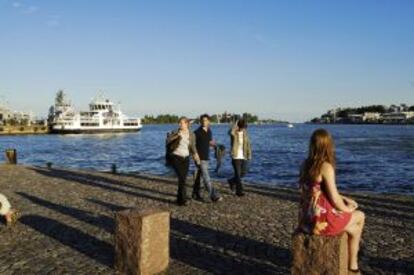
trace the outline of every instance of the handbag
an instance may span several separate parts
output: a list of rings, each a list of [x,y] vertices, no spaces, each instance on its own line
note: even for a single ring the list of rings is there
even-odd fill
[[[166,152],[165,154],[166,166],[171,166],[172,164],[172,156],[173,152],[177,149],[179,145],[181,140],[181,136],[169,142],[168,141],[171,134],[172,136],[172,133],[167,133],[166,144]]]

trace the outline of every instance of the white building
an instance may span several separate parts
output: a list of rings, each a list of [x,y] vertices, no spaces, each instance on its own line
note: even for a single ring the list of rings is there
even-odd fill
[[[396,112],[386,113],[382,115],[382,119],[384,122],[385,123],[398,123],[405,122],[414,118],[414,112],[412,111],[409,111],[405,112]]]
[[[366,122],[376,122],[380,120],[381,116],[381,114],[377,112],[365,112],[363,115],[363,121]]]
[[[3,105],[0,105],[0,124],[7,124],[8,121],[13,120],[17,123],[20,124],[24,122],[30,125],[33,120],[33,114],[24,112],[12,111],[8,108]]]
[[[2,125],[4,121],[10,119],[12,117],[12,113],[8,108],[1,106],[0,107],[0,122]]]

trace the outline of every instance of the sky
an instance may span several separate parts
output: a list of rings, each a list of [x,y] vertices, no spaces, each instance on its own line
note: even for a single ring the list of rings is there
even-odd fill
[[[354,107],[362,105],[404,103],[414,106],[414,1],[395,0],[301,1],[295,0],[279,1],[163,0],[140,1],[88,0],[53,1],[41,0],[0,0],[0,101],[6,101],[13,110],[32,111],[40,116],[46,114],[58,89],[64,89],[77,109],[85,110],[90,100],[100,92],[114,101],[121,103],[123,111],[130,115],[170,113],[193,116],[203,113],[233,112],[237,113],[250,112],[265,118],[281,119],[296,122],[306,121],[334,107]]]

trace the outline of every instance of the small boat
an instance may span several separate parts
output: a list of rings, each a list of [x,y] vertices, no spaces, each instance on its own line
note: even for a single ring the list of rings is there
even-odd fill
[[[288,128],[293,128],[294,126],[294,125],[290,123],[288,124],[287,125]]]

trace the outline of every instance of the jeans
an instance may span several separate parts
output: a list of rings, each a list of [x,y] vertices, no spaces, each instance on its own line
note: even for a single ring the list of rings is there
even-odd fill
[[[184,158],[176,155],[172,155],[171,159],[171,163],[174,170],[178,178],[178,186],[177,199],[177,203],[181,204],[186,202],[187,200],[186,187],[186,181],[189,169],[189,166],[190,162],[189,157]]]
[[[202,160],[200,161],[200,165],[198,168],[195,181],[193,187],[193,195],[198,196],[200,196],[200,190],[201,180],[202,180],[205,187],[209,194],[209,197],[214,200],[218,197],[217,191],[214,188],[210,178],[209,171],[209,161],[207,160]]]
[[[242,159],[232,159],[232,164],[234,171],[234,176],[230,181],[236,185],[236,194],[239,195],[243,194],[242,175],[243,168],[246,164],[246,160]]]

